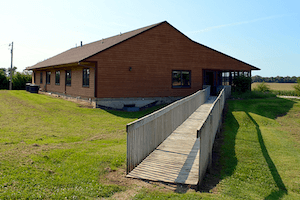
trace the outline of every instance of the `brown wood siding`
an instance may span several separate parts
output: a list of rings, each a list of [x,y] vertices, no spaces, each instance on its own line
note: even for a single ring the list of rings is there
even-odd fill
[[[90,98],[94,97],[94,69],[90,67],[89,86],[90,87],[83,87],[82,84],[82,78],[83,68],[85,67],[78,67],[66,68],[64,67],[60,68],[58,67],[54,69],[42,70],[36,70],[36,80],[35,84],[40,86],[41,89],[50,92],[55,92],[68,95],[75,96],[79,96],[85,98]],[[66,75],[65,70],[71,70],[71,86],[65,86],[65,79]],[[58,85],[55,84],[55,73],[56,71],[60,71],[60,84]],[[47,71],[51,71],[50,84],[46,84],[46,73]],[[41,85],[40,82],[40,72],[43,72],[43,82]]]
[[[165,23],[123,42],[89,58],[85,61],[94,61],[98,62],[97,75],[97,98],[142,97],[156,97],[179,96],[186,96],[202,88],[202,69],[221,70],[251,70],[250,66],[237,60],[194,42],[189,39],[169,25]],[[172,70],[191,70],[191,88],[178,89],[172,88]],[[132,70],[128,71],[131,66]]]

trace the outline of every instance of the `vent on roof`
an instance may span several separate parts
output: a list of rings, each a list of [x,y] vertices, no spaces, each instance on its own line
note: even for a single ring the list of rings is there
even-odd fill
[[[122,35],[121,31],[120,33],[120,37]]]
[[[82,46],[82,40],[81,42],[81,48]]]

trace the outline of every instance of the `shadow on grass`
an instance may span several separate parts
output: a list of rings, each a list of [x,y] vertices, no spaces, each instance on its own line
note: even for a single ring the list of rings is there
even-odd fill
[[[272,192],[268,197],[264,198],[266,199],[281,199],[282,196],[286,194],[287,194],[287,190],[276,167],[271,158],[265,145],[259,126],[255,120],[251,117],[247,111],[246,113],[249,118],[253,123],[255,125],[258,137],[258,138],[262,152],[263,155],[268,165],[269,169],[276,184],[279,189],[280,190]]]
[[[238,121],[235,118],[232,113],[232,108],[229,107],[227,103],[224,108],[222,128],[221,127],[221,132],[216,134],[216,136],[213,147],[212,158],[212,167],[207,171],[200,187],[200,192],[209,192],[223,179],[228,176],[232,175],[237,165],[237,160],[235,152],[235,145],[236,137],[239,127]],[[226,168],[222,167],[223,164]],[[225,128],[226,132],[223,131]],[[221,175],[221,170],[223,171]]]
[[[224,111],[226,115],[223,125],[221,133],[217,134],[213,149],[213,160],[212,167],[206,175],[200,188],[200,192],[210,192],[220,181],[233,174],[237,165],[237,160],[235,152],[236,136],[239,128],[239,124],[232,112],[240,111],[246,113],[249,118],[254,124],[256,127],[259,143],[264,157],[267,163],[274,180],[279,190],[273,192],[265,199],[280,199],[283,195],[287,194],[287,190],[270,156],[269,155],[266,147],[258,124],[249,114],[251,112],[271,119],[275,119],[279,116],[284,116],[293,107],[294,101],[278,98],[273,98],[269,99],[262,99],[240,100],[230,101],[227,103]]]
[[[165,105],[160,105],[147,108],[145,108],[139,111],[135,112],[129,112],[121,110],[105,109],[104,110],[109,113],[114,115],[117,116],[124,118],[128,118],[132,119],[141,118],[158,110],[166,106],[168,104],[163,104]]]

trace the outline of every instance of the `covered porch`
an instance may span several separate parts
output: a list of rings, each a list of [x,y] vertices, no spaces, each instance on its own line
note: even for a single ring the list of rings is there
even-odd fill
[[[211,95],[215,96],[217,95],[219,91],[218,88],[221,88],[218,86],[227,85],[234,86],[233,82],[234,78],[240,76],[251,77],[251,69],[250,71],[240,70],[241,71],[233,70],[216,70],[204,69],[203,72],[203,85],[207,85],[211,86],[211,92],[210,90]],[[249,87],[250,91],[251,89],[251,84]]]

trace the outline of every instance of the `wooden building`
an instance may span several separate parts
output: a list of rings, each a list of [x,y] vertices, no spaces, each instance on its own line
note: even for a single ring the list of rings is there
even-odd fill
[[[127,102],[134,104],[141,100],[149,100],[145,104],[155,101],[163,101],[164,98],[180,98],[191,94],[203,88],[203,85],[211,85],[213,94],[217,86],[230,84],[233,76],[243,74],[247,76],[251,76],[251,70],[259,70],[258,68],[193,41],[167,22],[163,22],[101,40],[88,44],[73,48],[37,64],[27,68],[27,70],[32,70],[33,83],[39,85],[41,90],[77,97],[86,98],[90,98],[96,101],[101,105],[109,107],[115,107],[108,102]],[[119,107],[127,103],[121,103]]]

